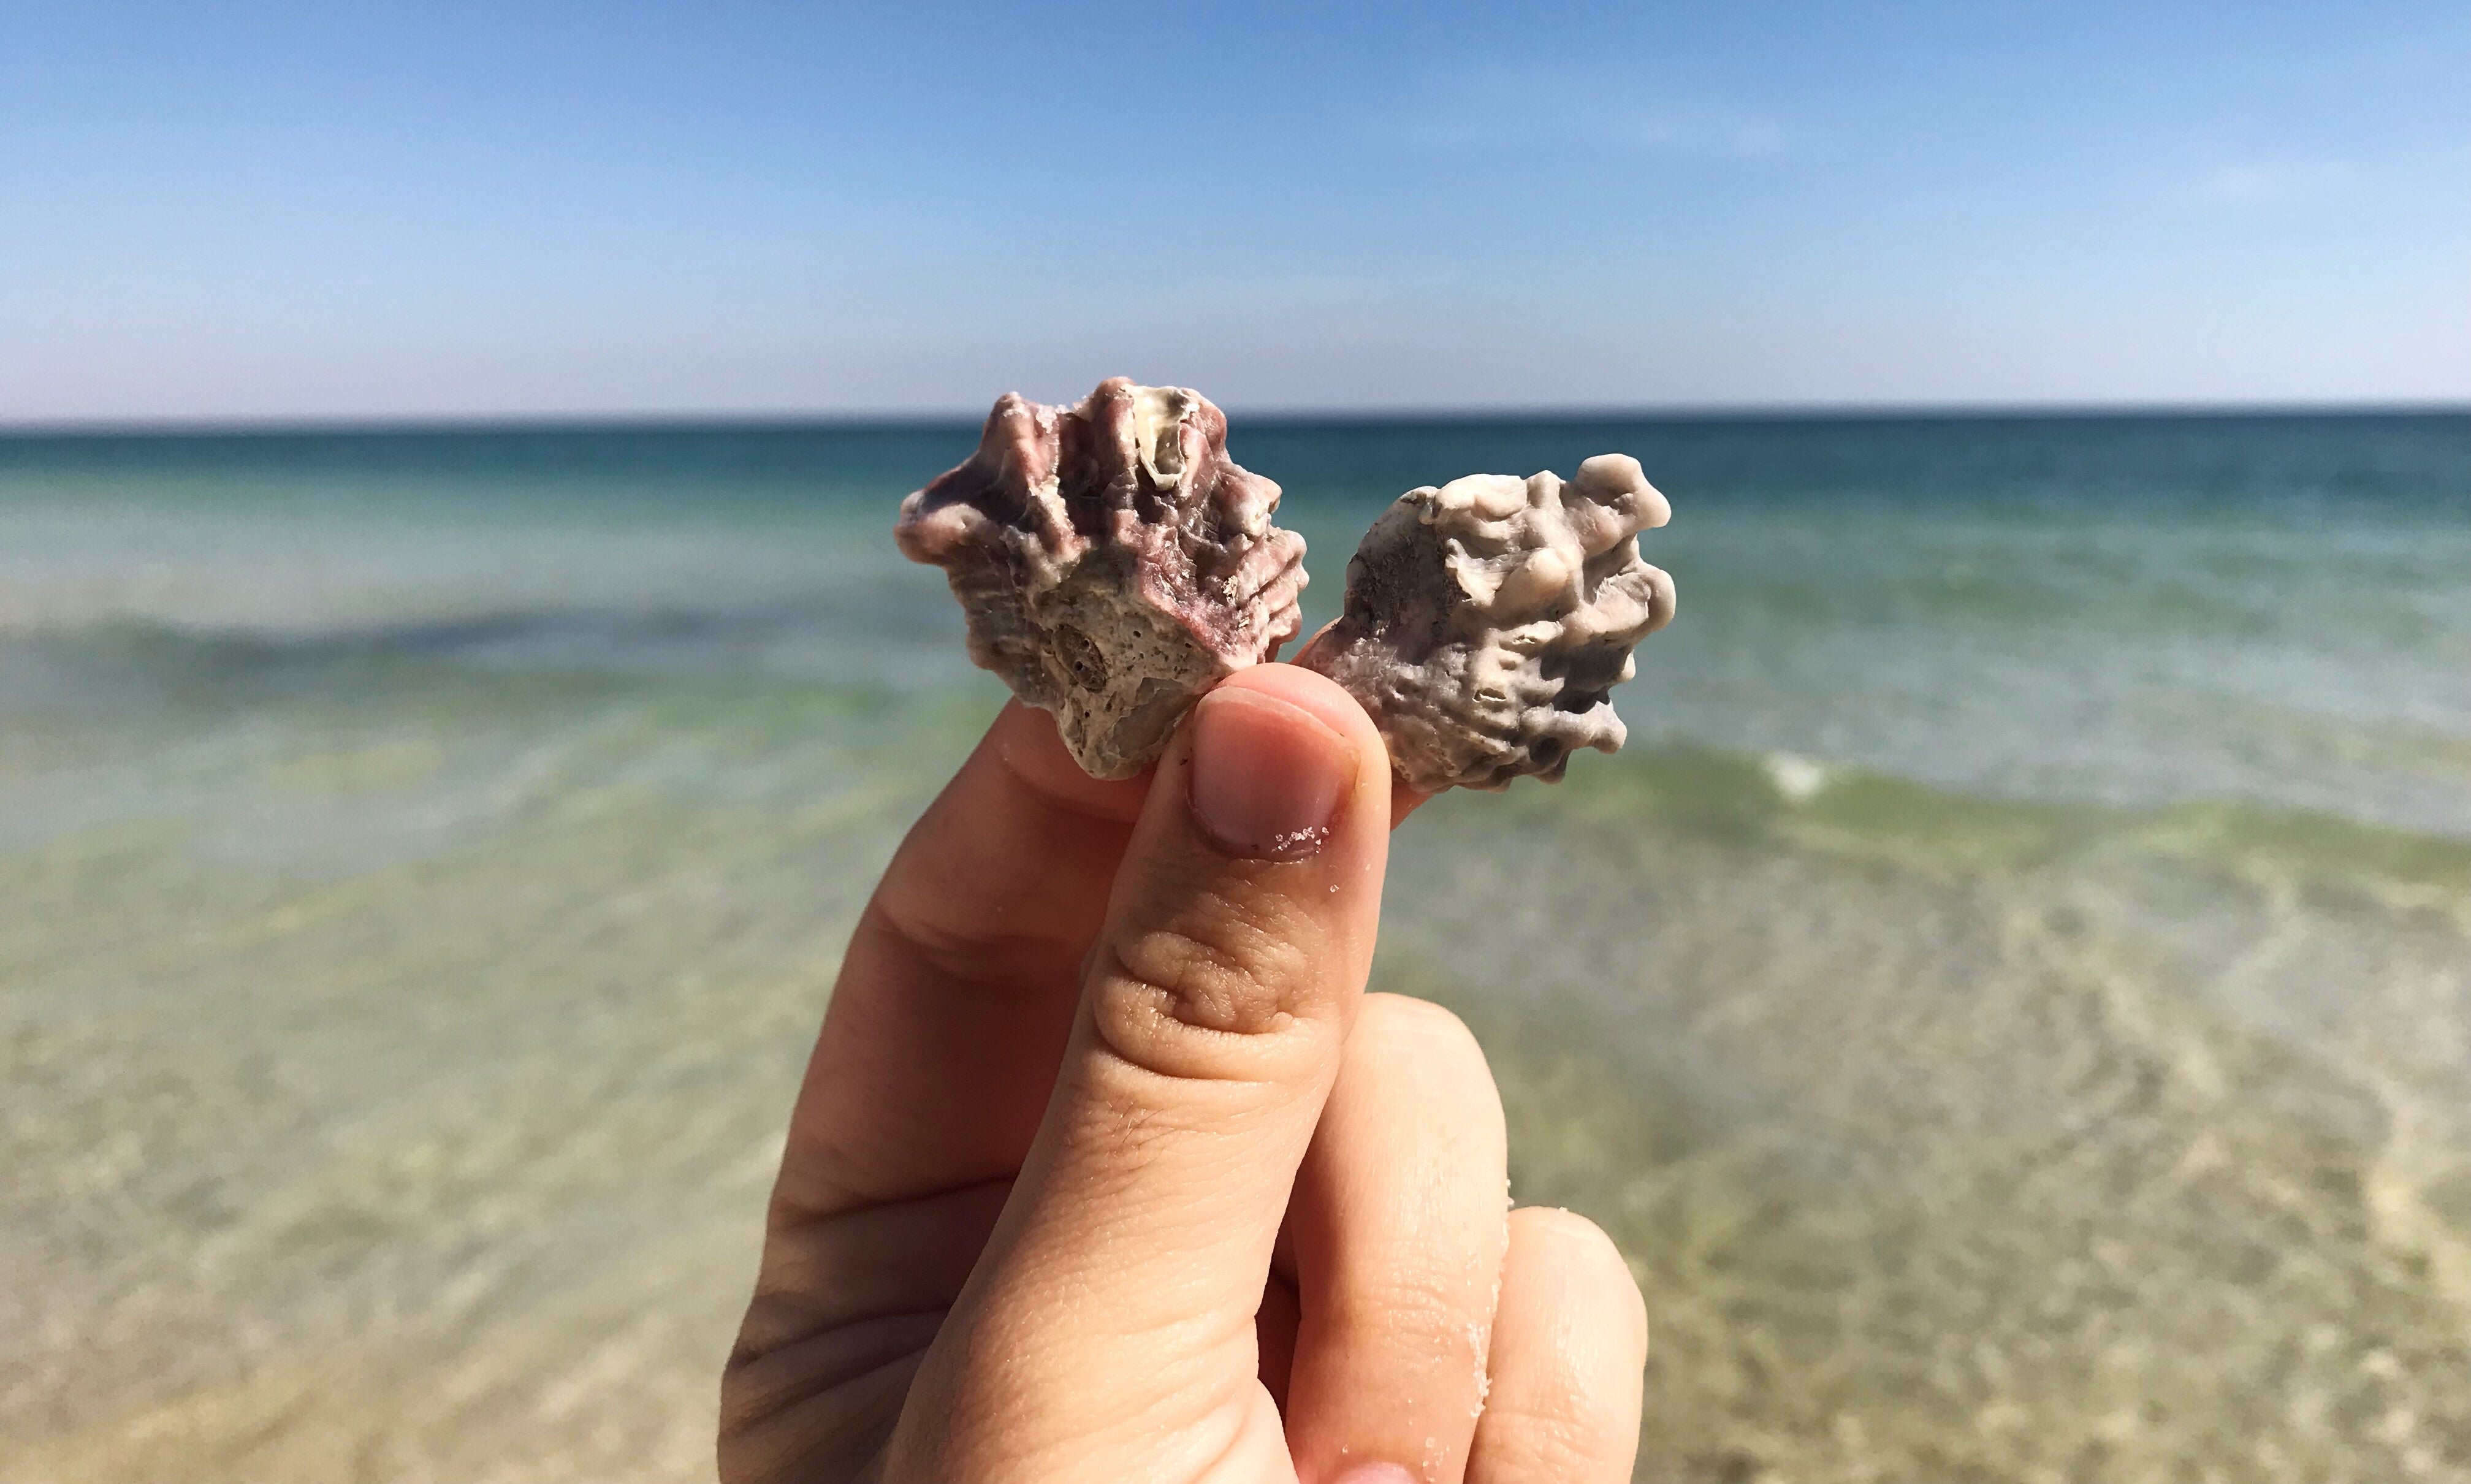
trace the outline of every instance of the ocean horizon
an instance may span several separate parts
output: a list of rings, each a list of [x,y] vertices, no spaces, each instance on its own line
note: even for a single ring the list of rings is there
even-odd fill
[[[1920,401],[1666,404],[1502,404],[1229,405],[1221,410],[1241,425],[1426,426],[1430,424],[1904,421],[1953,422],[2072,419],[2410,418],[2471,416],[2471,402],[2452,399],[2187,401]],[[878,431],[930,426],[978,427],[984,415],[965,406],[945,408],[553,410],[372,414],[231,414],[12,419],[0,411],[0,438],[167,437],[432,434],[758,431]]]
[[[1631,745],[1573,762],[1566,784],[1442,798],[1399,832],[1375,983],[1448,1003],[1481,1035],[1511,1110],[1514,1193],[1595,1217],[1642,1276],[1655,1330],[1640,1478],[2463,1478],[2471,1467],[2471,409],[1255,414],[1234,411],[1230,453],[1285,489],[1281,519],[1308,539],[1307,624],[1333,616],[1355,536],[1409,486],[1634,454],[1675,508],[1644,554],[1677,577],[1681,610],[1615,696]],[[718,1367],[746,1291],[781,1124],[849,927],[890,849],[1003,698],[967,661],[942,575],[900,560],[889,534],[898,499],[970,452],[977,419],[665,419],[0,432],[0,1428],[40,1479],[705,1478]]]

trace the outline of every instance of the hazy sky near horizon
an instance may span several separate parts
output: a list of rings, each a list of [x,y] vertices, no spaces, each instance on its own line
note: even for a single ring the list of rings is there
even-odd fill
[[[1001,389],[1060,399],[1113,372],[1196,386],[1233,408],[2471,400],[2471,6],[2444,4],[1363,5],[128,4],[13,0],[0,11],[0,421],[980,410]]]

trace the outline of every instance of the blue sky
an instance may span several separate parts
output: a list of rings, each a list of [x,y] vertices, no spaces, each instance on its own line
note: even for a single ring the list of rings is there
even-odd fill
[[[2471,8],[2463,5],[126,5],[13,0],[0,7],[0,421],[979,410],[1000,389],[1063,398],[1114,372],[1196,386],[1232,407],[1538,407],[2471,400]]]

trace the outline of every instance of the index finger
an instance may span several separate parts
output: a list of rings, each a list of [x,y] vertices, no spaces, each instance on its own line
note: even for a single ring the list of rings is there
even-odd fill
[[[1074,1006],[1080,959],[1098,929],[1114,876],[1150,779],[1094,780],[1072,762],[1047,715],[1015,700],[1006,704],[970,757],[907,835],[853,933],[792,1117],[775,1205],[809,1218],[1007,1176],[1018,1166],[1047,1098]]]
[[[853,933],[792,1116],[774,1206],[803,1220],[1009,1176],[1020,1166],[1055,1078],[1077,996],[1080,964],[1101,923],[1115,875],[1152,778],[1094,780],[1074,764],[1047,714],[1013,699],[904,841]],[[1396,784],[1391,815],[1394,825],[1429,797]]]

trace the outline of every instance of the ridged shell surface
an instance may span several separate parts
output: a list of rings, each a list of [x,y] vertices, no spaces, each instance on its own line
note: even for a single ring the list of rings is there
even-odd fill
[[[1497,790],[1521,774],[1558,781],[1576,749],[1617,750],[1627,734],[1608,693],[1635,673],[1633,648],[1675,614],[1676,595],[1670,576],[1641,559],[1636,533],[1668,521],[1670,508],[1632,457],[1606,454],[1584,461],[1573,479],[1475,475],[1406,492],[1376,521],[1349,565],[1344,614],[1299,654],[1296,662],[1329,675],[1361,701],[1382,731],[1400,780],[1427,792],[1453,786]]]
[[[973,662],[1000,675],[1023,700],[1052,712],[1068,748],[1097,778],[1130,777],[1158,757],[1178,720],[1217,679],[1275,655],[1299,630],[1304,538],[1273,524],[1281,489],[1227,456],[1225,415],[1196,390],[1144,387],[1114,377],[1074,407],[1043,406],[1009,393],[995,404],[975,455],[904,501],[895,534],[905,555],[942,567],[966,615]]]

